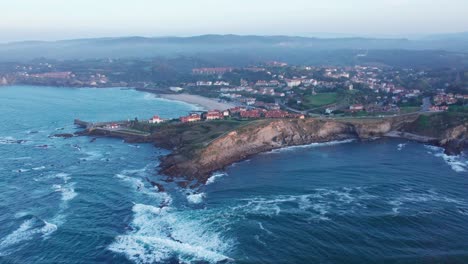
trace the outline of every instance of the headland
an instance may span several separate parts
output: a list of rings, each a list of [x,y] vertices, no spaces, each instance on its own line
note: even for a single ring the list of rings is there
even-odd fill
[[[158,146],[171,150],[171,154],[162,158],[159,169],[162,174],[167,175],[170,179],[178,177],[184,178],[189,181],[195,180],[202,184],[206,182],[213,172],[224,169],[228,166],[257,154],[286,147],[353,139],[362,141],[383,138],[402,138],[445,148],[446,155],[459,155],[468,145],[468,116],[454,113],[435,113],[433,114],[417,114],[393,117],[360,119],[356,118],[344,119],[318,118],[284,118],[230,119],[210,120],[191,122],[180,122],[174,120],[158,124],[152,124],[147,121],[130,121],[113,128],[109,127],[109,123],[83,126],[87,128],[79,135],[120,137],[129,142],[153,143]]]

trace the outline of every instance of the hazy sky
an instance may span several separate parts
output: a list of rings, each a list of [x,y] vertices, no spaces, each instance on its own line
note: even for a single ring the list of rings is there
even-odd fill
[[[468,31],[468,0],[289,0],[285,1],[281,0],[0,0],[0,41],[27,40],[38,39],[42,40],[93,37],[138,35],[145,36],[183,36],[205,34],[248,34],[271,35],[277,34],[294,35],[310,35],[316,33],[339,33],[357,35],[405,35]]]

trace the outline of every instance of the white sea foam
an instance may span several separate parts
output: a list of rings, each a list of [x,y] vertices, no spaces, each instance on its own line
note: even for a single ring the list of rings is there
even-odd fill
[[[57,173],[54,177],[62,179],[65,182],[63,183],[67,183],[71,178],[70,174],[64,173]]]
[[[42,166],[38,167],[32,168],[32,170],[37,171],[46,169],[46,167],[45,166]]]
[[[21,168],[17,170],[14,170],[11,172],[22,173],[30,171],[30,169],[27,169]]]
[[[20,225],[20,227],[0,240],[0,256],[5,255],[9,255],[26,241],[33,240],[35,235],[41,235],[44,239],[48,238],[51,234],[57,230],[57,226],[53,224],[49,223],[45,221],[39,222],[39,220],[35,218],[30,219],[26,220]],[[11,247],[16,246],[13,248]]]
[[[226,173],[215,173],[207,180],[206,185],[208,185],[213,184],[216,180],[223,177],[227,175]]]
[[[434,156],[442,158],[451,168],[453,170],[458,173],[467,172],[468,170],[468,160],[464,157],[462,155],[454,156],[450,156],[445,154],[443,148],[433,146],[425,145],[427,149],[431,150],[430,154],[434,155]]]
[[[45,238],[47,238],[58,229],[57,225],[50,223],[46,221],[44,221],[45,226],[41,228],[42,237]]]
[[[205,193],[193,193],[195,194],[191,194],[187,195],[187,201],[190,203],[195,204],[199,204],[203,202],[203,200],[205,197],[206,196]]]
[[[316,189],[307,194],[299,195],[281,195],[269,197],[257,197],[249,199],[244,199],[245,204],[233,208],[231,209],[241,215],[248,214],[255,214],[273,217],[282,214],[305,214],[307,219],[326,220],[330,220],[329,215],[338,214],[345,214],[354,212],[356,210],[365,208],[366,201],[378,199],[377,197],[367,193],[363,188],[357,187],[351,188],[325,189]]]
[[[71,200],[77,196],[77,194],[74,189],[74,184],[72,183],[73,184],[68,184],[63,186],[61,185],[55,184],[51,187],[57,192],[61,192],[62,194],[62,201],[69,201]]]
[[[92,161],[100,159],[104,156],[103,155],[101,152],[97,151],[87,151],[83,153],[89,157],[85,158],[85,160],[90,161]]]
[[[401,143],[403,144],[398,144],[397,148],[398,150],[399,151],[400,151],[408,144],[404,143],[405,144]]]
[[[13,138],[15,137],[8,136],[6,137],[0,137],[0,145],[15,144],[17,144],[17,139]]]
[[[182,263],[187,263],[199,261],[214,263],[229,259],[224,253],[231,245],[225,242],[216,232],[210,231],[209,226],[206,226],[206,219],[199,219],[190,212],[182,211],[175,211],[170,207],[164,207],[160,208],[148,205],[140,204],[135,204],[133,208],[134,218],[131,224],[134,230],[125,235],[119,236],[115,239],[114,243],[110,245],[109,249],[115,252],[125,254],[127,258],[136,263],[158,263],[174,259]]]
[[[311,148],[320,147],[337,145],[341,144],[350,143],[356,141],[353,139],[347,139],[349,140],[333,141],[326,142],[320,143],[314,143],[306,145],[293,146],[277,149],[270,152],[271,153],[277,153],[287,151],[293,151],[298,149]]]
[[[18,157],[14,158],[9,158],[6,160],[28,160],[33,158],[31,157]]]
[[[460,156],[449,156],[445,154],[441,153],[442,154],[436,154],[437,157],[442,157],[445,162],[456,172],[466,172],[468,168],[468,161],[462,157]]]
[[[126,183],[132,187],[135,190],[145,195],[155,198],[159,199],[164,196],[164,197],[168,196],[167,194],[163,193],[158,193],[155,189],[154,187],[150,187],[145,185],[142,178],[128,176],[123,174],[116,174],[115,176],[122,181]]]
[[[260,229],[266,232],[267,234],[271,235],[274,233],[264,227],[262,223],[263,222],[258,222]]]
[[[414,214],[427,213],[427,209],[428,210],[434,209],[434,205],[428,206],[426,205],[434,202],[440,203],[444,205],[449,205],[456,206],[460,208],[468,208],[468,202],[460,199],[451,198],[439,193],[434,190],[420,191],[418,192],[413,190],[409,191],[402,190],[405,191],[401,196],[391,198],[387,203],[392,206],[392,212],[395,214],[399,214],[403,212],[408,214],[409,213]]]

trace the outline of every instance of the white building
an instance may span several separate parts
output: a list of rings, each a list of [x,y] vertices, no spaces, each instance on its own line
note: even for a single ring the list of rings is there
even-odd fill
[[[155,115],[155,116],[152,117],[149,121],[149,123],[154,124],[159,124],[163,122],[164,122],[164,120],[160,118],[161,117]]]
[[[302,84],[302,80],[300,79],[289,79],[285,81],[287,82],[286,83],[288,87],[293,88],[301,85]]]

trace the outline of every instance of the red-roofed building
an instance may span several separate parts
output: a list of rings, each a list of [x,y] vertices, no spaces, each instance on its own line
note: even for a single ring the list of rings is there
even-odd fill
[[[158,124],[163,122],[165,121],[158,116],[156,115],[152,117],[149,121],[149,123],[154,124]]]
[[[351,110],[349,111],[362,111],[364,110],[364,106],[361,104],[353,104],[355,105],[351,105],[349,109]]]
[[[212,111],[208,111],[206,115],[206,120],[216,120],[223,119],[223,113],[218,110],[210,110]]]
[[[284,118],[289,116],[289,113],[285,111],[279,110],[270,110],[266,112],[265,115],[266,118]]]
[[[243,107],[237,106],[239,107],[235,107],[230,109],[229,110],[232,116],[233,113],[234,114],[240,113],[247,110],[245,107]]]
[[[243,111],[240,112],[240,116],[243,118],[259,118],[261,117],[261,113],[260,110],[254,109],[253,110],[249,110]]]
[[[201,116],[198,114],[191,114],[188,116],[180,117],[180,121],[183,123],[187,123],[192,122],[201,121]]]

